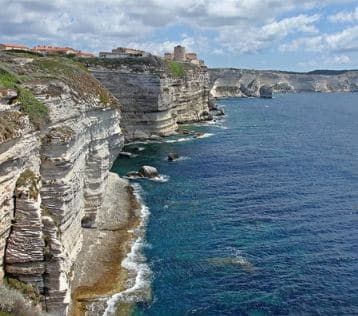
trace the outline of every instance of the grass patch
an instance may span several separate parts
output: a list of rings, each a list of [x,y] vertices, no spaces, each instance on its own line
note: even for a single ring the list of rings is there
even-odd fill
[[[7,88],[15,88],[15,87],[18,82],[18,78],[16,76],[1,68],[0,69],[0,87]]]
[[[24,113],[28,115],[31,122],[37,129],[39,129],[49,122],[48,108],[34,96],[30,90],[21,87],[17,87],[18,95],[18,100],[21,104],[21,109]]]
[[[168,63],[168,67],[171,74],[176,77],[183,77],[185,74],[185,69],[183,63],[182,63],[175,61],[170,61],[169,59]]]

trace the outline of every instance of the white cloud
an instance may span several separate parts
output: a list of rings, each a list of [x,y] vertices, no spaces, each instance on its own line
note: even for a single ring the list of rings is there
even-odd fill
[[[321,52],[331,51],[334,52],[349,52],[358,51],[358,26],[353,27],[347,28],[340,32],[335,33],[331,34],[323,34],[311,37],[305,37],[297,39],[286,44],[282,44],[279,49],[284,52],[300,51]]]
[[[350,57],[345,55],[336,55],[330,56],[326,55],[319,58],[306,61],[298,63],[299,68],[300,67],[307,68],[311,68],[334,67],[346,67],[350,65],[352,65],[352,61]]]
[[[89,0],[0,0],[0,42],[20,42],[36,44],[67,45],[86,50],[97,51],[108,50],[118,46],[131,46],[143,49],[159,54],[171,50],[177,43],[186,46],[190,49],[203,53],[209,51],[214,54],[240,54],[258,52],[268,49],[275,50],[288,36],[311,35],[282,46],[283,50],[288,51],[301,49],[322,51],[328,47],[332,50],[355,49],[356,36],[348,30],[348,34],[332,34],[320,35],[317,26],[320,16],[316,14],[302,14],[308,10],[321,8],[334,3],[354,2],[354,0],[206,0],[103,0],[99,1]],[[190,29],[189,35],[182,37],[166,30],[179,25]],[[343,19],[343,14],[341,18],[336,17],[337,21]]]
[[[341,11],[333,15],[328,16],[328,20],[333,23],[351,23],[358,22],[358,8],[357,6],[354,10],[350,11]]]
[[[318,31],[314,25],[319,19],[319,15],[313,15],[311,16],[303,15],[287,18],[278,21],[274,20],[269,23],[264,25],[261,27],[246,27],[245,33],[243,33],[244,27],[239,28],[231,26],[223,29],[220,34],[219,41],[222,46],[233,52],[237,52],[242,54],[247,53],[256,53],[263,49],[274,41],[277,41],[284,38],[290,34],[295,33],[317,33]]]

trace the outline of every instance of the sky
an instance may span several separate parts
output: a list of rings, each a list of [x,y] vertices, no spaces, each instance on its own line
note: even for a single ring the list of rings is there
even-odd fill
[[[68,46],[90,52],[109,51],[113,48],[121,46],[138,48],[159,55],[172,50],[175,45],[183,45],[190,51],[197,52],[209,67],[228,67],[258,69],[273,69],[303,71],[318,69],[358,69],[358,0],[179,0],[5,0],[0,0],[0,43],[21,43],[31,47],[38,45]]]

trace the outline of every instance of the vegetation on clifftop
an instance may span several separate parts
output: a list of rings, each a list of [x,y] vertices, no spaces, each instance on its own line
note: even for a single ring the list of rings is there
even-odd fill
[[[21,87],[17,87],[18,95],[18,100],[21,105],[21,111],[28,115],[29,119],[36,128],[39,129],[45,125],[49,120],[48,108],[34,96],[30,90]]]
[[[170,74],[176,77],[184,77],[185,73],[185,70],[183,62],[182,64],[181,62],[168,60],[167,63]]]
[[[7,88],[14,88],[18,82],[18,80],[16,76],[10,73],[4,69],[0,68],[0,87]]]

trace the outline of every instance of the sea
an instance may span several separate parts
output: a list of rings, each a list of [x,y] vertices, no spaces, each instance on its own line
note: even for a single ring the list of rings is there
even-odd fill
[[[302,93],[275,95],[273,99],[241,98],[221,99],[216,102],[225,110],[226,116],[208,123],[180,126],[197,134],[178,135],[161,140],[130,144],[124,150],[133,153],[132,159],[117,158],[112,171],[122,176],[145,165],[156,166],[161,176],[155,180],[131,179],[143,204],[142,225],[144,231],[133,246],[135,248],[123,264],[132,269],[133,281],[126,300],[135,304],[131,315],[251,315],[358,315],[358,93]],[[180,158],[172,163],[166,159],[169,152],[179,153]]]

